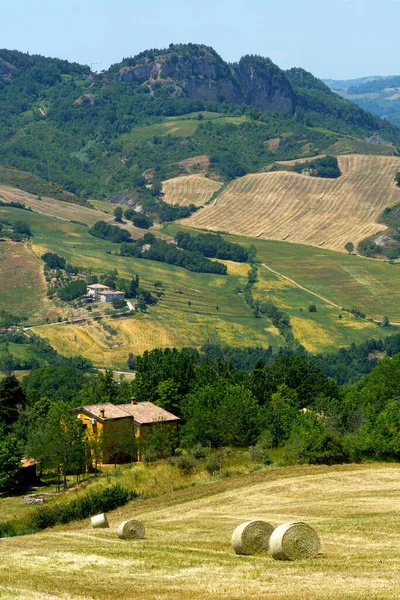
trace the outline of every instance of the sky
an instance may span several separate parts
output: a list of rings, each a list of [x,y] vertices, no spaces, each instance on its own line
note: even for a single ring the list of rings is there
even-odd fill
[[[398,58],[398,25],[400,21],[400,0],[140,0],[15,0],[11,2],[0,0],[1,31],[0,48],[16,49],[34,54],[63,58],[92,66],[93,70],[107,69],[111,64],[150,48],[163,48],[172,43],[201,43],[211,46],[227,61],[237,61],[245,54],[257,54],[269,57],[282,68],[302,67],[321,78],[344,79],[373,75],[400,75],[400,62]]]

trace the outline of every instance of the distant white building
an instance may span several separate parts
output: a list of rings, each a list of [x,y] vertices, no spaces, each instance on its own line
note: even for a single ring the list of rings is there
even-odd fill
[[[115,300],[123,300],[125,299],[125,295],[124,293],[119,291],[114,291],[109,289],[99,293],[99,298],[101,302],[112,302]]]
[[[87,286],[87,295],[94,297],[95,299],[99,299],[100,292],[101,293],[105,293],[103,292],[111,291],[110,287],[105,285],[96,283],[97,284],[92,284]]]

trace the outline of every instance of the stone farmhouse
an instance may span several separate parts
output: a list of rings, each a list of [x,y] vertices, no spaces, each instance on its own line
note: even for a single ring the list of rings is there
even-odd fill
[[[87,286],[87,295],[92,297],[96,300],[103,302],[112,302],[115,300],[124,300],[125,296],[124,292],[111,290],[111,288],[105,285],[101,284],[92,284]]]

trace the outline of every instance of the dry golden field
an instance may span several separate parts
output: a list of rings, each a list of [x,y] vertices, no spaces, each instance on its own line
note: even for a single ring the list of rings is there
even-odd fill
[[[289,172],[277,172],[253,174],[236,179],[219,195],[216,203],[205,207],[184,221],[183,225],[214,230],[227,231],[232,234],[286,241],[339,250],[344,250],[344,246],[349,240],[355,245],[364,238],[385,228],[376,221],[384,208],[400,202],[400,189],[394,184],[395,173],[400,170],[400,158],[383,156],[346,155],[338,157],[342,176],[334,180],[321,179]]]
[[[16,188],[4,185],[0,185],[0,198],[7,202],[19,202],[23,203],[37,213],[50,216],[69,221],[73,220],[81,222],[91,226],[96,222],[100,220],[110,221],[110,215],[102,211],[72,203],[65,202],[53,199],[54,198],[44,197],[40,200],[34,195]]]
[[[221,182],[212,180],[200,174],[193,174],[191,175],[177,177],[163,182],[162,186],[164,194],[163,200],[170,204],[174,204],[183,206],[187,206],[192,203],[196,206],[200,206],[206,203],[218,189],[222,186]]]
[[[34,535],[1,539],[0,597],[6,599],[31,600],[188,600],[243,600],[249,598],[276,600],[396,600],[399,596],[400,541],[398,497],[400,493],[399,464],[371,464],[334,466],[303,466],[268,468],[247,475],[233,476],[203,485],[192,486],[154,498],[134,502],[109,514],[110,530],[92,530],[86,520]],[[291,521],[305,521],[316,529],[322,541],[322,553],[316,559],[293,562],[274,561],[267,553],[256,556],[236,556],[231,549],[230,538],[233,530],[239,523],[251,519],[263,519],[275,524]],[[143,520],[147,534],[144,540],[120,541],[115,532],[117,524],[128,518]]]

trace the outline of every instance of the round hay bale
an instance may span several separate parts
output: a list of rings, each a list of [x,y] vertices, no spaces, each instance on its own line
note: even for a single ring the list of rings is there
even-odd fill
[[[264,521],[249,521],[241,524],[235,529],[232,535],[232,546],[236,554],[245,555],[251,555],[263,552],[268,550],[270,537],[274,529],[273,525]]]
[[[140,539],[144,538],[145,534],[145,529],[144,524],[140,522],[135,520],[128,520],[123,522],[119,525],[117,530],[117,534],[120,539]]]
[[[291,561],[314,558],[320,551],[320,540],[318,535],[312,527],[302,522],[297,522],[293,523],[286,523],[279,526],[274,530],[270,538],[270,549],[272,556],[275,560],[287,560]]]
[[[95,528],[108,528],[109,524],[106,516],[104,513],[97,515],[91,517],[91,523],[94,529]]]

